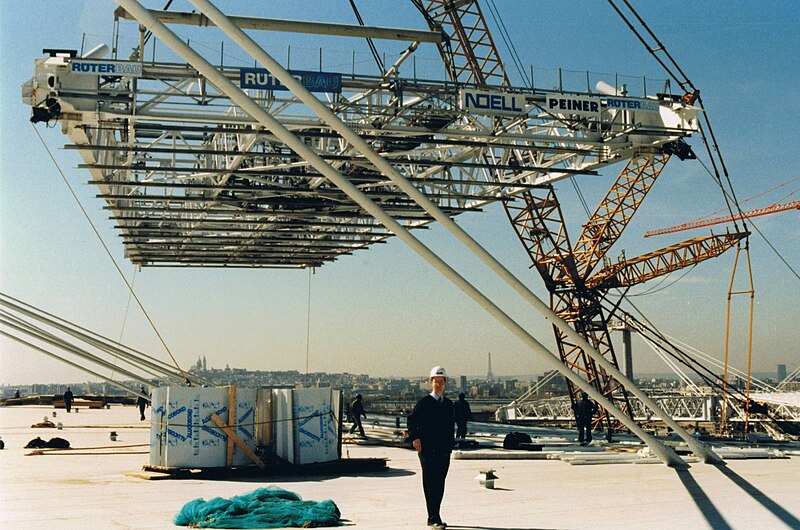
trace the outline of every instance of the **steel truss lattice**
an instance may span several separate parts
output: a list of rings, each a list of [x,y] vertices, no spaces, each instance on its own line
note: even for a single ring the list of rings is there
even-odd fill
[[[50,121],[58,121],[81,157],[122,238],[129,260],[141,266],[315,267],[387,239],[391,235],[357,205],[187,65],[160,62],[118,61],[141,66],[140,76],[81,76],[70,69],[79,57],[57,54],[37,61],[35,77],[26,85],[25,100]],[[384,77],[340,73],[342,91],[319,94],[325,104],[450,217],[477,210],[492,202],[505,201],[534,186],[577,174],[590,174],[626,156],[641,142],[658,145],[692,133],[693,120],[627,122],[612,108],[591,119],[549,113],[544,103],[549,92],[503,86],[524,98],[527,111],[514,119],[494,120],[460,108],[460,91],[472,85],[399,77],[397,63]],[[247,94],[407,228],[424,228],[433,219],[395,186],[368,161],[288,91],[248,89]],[[241,69],[228,67],[219,69],[236,84],[240,81]],[[655,103],[670,112],[687,106],[664,99]],[[491,75],[480,81],[485,86],[495,78]]]

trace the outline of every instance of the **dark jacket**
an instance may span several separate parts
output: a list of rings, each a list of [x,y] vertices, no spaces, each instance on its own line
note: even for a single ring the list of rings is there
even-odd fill
[[[411,440],[420,439],[422,444],[422,454],[428,454],[435,452],[451,452],[454,444],[454,410],[452,401],[445,397],[440,404],[431,395],[427,395],[418,401],[411,414],[408,418],[409,435]]]
[[[574,410],[578,419],[589,422],[597,411],[598,409],[598,405],[589,399],[583,399],[573,406]]]
[[[358,421],[362,415],[366,419],[366,415],[364,411],[363,401],[358,399],[357,399],[352,402],[351,409],[351,413],[354,421]]]
[[[466,400],[462,400],[458,399],[454,404],[454,411],[455,419],[456,423],[465,423],[468,421],[472,420],[471,408],[469,404]]]

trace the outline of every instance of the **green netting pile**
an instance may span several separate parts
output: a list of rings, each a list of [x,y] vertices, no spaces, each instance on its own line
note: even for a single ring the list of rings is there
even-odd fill
[[[340,511],[331,499],[320,502],[303,501],[299,495],[273,486],[258,489],[250,493],[226,499],[219,497],[206,501],[201,498],[188,502],[174,518],[175,525],[199,528],[236,528],[247,529],[251,528],[312,527],[339,526]]]

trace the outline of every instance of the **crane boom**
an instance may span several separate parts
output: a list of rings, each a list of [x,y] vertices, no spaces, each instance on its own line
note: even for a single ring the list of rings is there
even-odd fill
[[[645,233],[643,237],[650,237],[692,229],[720,224],[762,216],[793,209],[800,210],[800,200],[783,203],[776,203],[766,207],[743,212],[733,215],[723,216],[706,219],[699,219],[670,227],[652,230]]]
[[[632,286],[696,264],[719,255],[735,245],[741,240],[749,236],[749,232],[744,231],[718,235],[714,235],[692,239],[630,259],[621,262],[604,268],[587,280],[587,286],[604,289]]]

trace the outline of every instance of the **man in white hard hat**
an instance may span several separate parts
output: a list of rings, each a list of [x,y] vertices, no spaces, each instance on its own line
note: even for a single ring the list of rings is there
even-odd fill
[[[443,396],[447,380],[446,371],[442,366],[435,366],[430,373],[432,392],[418,401],[408,420],[409,433],[414,447],[417,451],[421,463],[423,486],[428,516],[427,525],[440,530],[448,526],[441,520],[440,507],[444,493],[445,481],[449,467],[451,454],[454,443],[454,411],[452,401]]]

